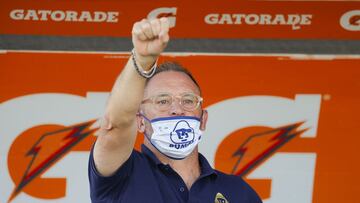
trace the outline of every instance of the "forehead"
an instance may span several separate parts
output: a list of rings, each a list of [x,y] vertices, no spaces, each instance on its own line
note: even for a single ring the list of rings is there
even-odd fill
[[[162,72],[157,74],[152,78],[149,81],[146,86],[144,94],[144,98],[150,97],[150,96],[165,92],[171,93],[175,95],[178,95],[187,92],[191,92],[200,95],[200,93],[199,89],[189,76],[184,73],[180,72],[172,71],[165,71],[167,72]]]

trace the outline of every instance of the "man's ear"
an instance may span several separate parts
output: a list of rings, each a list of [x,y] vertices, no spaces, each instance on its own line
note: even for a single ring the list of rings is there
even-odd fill
[[[143,116],[139,113],[138,112],[136,116],[137,120],[137,128],[140,133],[144,133],[145,131],[145,122]]]
[[[207,121],[208,117],[208,113],[207,110],[203,110],[202,113],[200,126],[200,130],[204,131],[206,128]]]

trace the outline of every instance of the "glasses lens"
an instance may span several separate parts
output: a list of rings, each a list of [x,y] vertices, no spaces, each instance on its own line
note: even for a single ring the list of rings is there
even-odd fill
[[[157,95],[154,99],[154,103],[157,109],[163,111],[169,109],[169,108],[171,105],[172,101],[172,97],[168,94],[159,94],[161,95]]]
[[[192,94],[186,94],[181,97],[181,103],[182,107],[186,110],[194,110],[197,106],[199,102],[199,101],[198,97]]]

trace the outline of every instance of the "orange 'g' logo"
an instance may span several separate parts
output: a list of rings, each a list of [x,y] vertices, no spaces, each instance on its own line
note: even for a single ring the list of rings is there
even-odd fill
[[[92,120],[92,121],[74,125],[69,127],[65,127],[57,125],[43,125],[34,127],[24,132],[16,138],[11,147],[8,156],[8,164],[10,175],[15,184],[15,187],[12,194],[9,198],[8,202],[15,198],[20,192],[24,192],[32,196],[40,198],[51,199],[59,198],[65,196],[66,186],[66,179],[60,178],[43,178],[40,176],[67,154],[72,151],[89,151],[90,148],[95,138],[93,134],[96,129],[90,129],[90,126],[96,121]]]

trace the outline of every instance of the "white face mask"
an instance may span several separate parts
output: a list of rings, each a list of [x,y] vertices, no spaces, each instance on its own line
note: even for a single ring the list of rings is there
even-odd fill
[[[143,115],[142,116],[150,122],[153,130],[151,137],[145,134],[145,135],[149,140],[154,147],[163,154],[173,159],[183,159],[189,155],[194,149],[198,144],[201,138],[202,132],[200,129],[200,119],[196,117],[186,116],[166,117],[158,118],[150,120]]]

